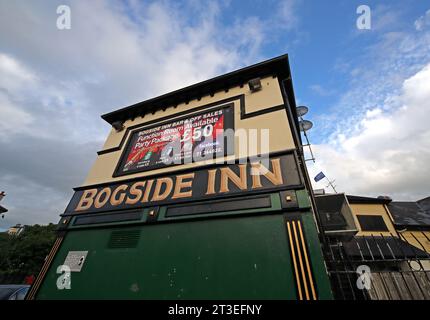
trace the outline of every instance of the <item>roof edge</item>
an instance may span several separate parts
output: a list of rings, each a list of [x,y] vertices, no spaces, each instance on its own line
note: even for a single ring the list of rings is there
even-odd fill
[[[131,118],[166,107],[193,100],[203,96],[224,90],[243,83],[253,78],[271,75],[275,75],[283,79],[290,77],[290,70],[288,53],[280,56],[251,65],[198,83],[152,98],[131,105],[102,115],[101,118],[111,124],[116,121],[125,121]],[[289,95],[294,95],[292,87],[289,91]]]
[[[354,204],[367,204],[365,203],[372,204],[387,204],[391,202],[392,200],[393,199],[385,198],[377,198],[360,196],[350,195],[346,195],[347,198],[349,203]]]

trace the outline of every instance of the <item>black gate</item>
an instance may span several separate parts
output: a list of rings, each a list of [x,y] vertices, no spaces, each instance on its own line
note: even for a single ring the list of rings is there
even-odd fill
[[[421,248],[409,244],[400,233],[399,237],[392,235],[387,237],[382,235],[378,236],[354,237],[346,238],[326,237],[324,252],[328,271],[330,278],[335,299],[346,300],[430,300],[430,254],[426,252],[424,245],[415,237],[416,241]],[[421,233],[428,240],[427,234]]]

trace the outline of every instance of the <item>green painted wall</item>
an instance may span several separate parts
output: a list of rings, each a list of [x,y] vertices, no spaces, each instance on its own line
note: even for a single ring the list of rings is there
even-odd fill
[[[37,295],[37,299],[296,299],[295,282],[292,272],[287,236],[282,214],[265,214],[257,216],[220,218],[203,220],[110,228],[76,229],[68,232],[57,254]],[[88,256],[81,272],[71,272],[71,290],[57,290],[56,283],[59,274],[55,274],[57,267],[63,263],[68,251],[89,250]],[[108,245],[112,230],[140,230],[140,238],[135,248],[108,249]]]
[[[308,210],[308,212],[303,213],[301,217],[303,224],[306,242],[307,246],[309,250],[310,262],[314,271],[314,276],[317,287],[316,285],[317,294],[320,300],[329,300],[333,299],[330,281],[327,273],[325,268],[324,259],[321,249],[317,231],[316,226],[312,212]]]

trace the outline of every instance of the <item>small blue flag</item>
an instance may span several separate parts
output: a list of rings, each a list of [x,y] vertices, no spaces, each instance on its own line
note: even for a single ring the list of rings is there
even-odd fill
[[[321,172],[317,174],[314,178],[315,182],[317,182],[323,179],[324,177],[325,179],[325,176],[323,172]]]

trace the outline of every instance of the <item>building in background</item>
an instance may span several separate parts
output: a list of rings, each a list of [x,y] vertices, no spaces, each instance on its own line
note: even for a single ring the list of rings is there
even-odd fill
[[[7,232],[9,235],[14,236],[18,236],[24,231],[26,226],[25,225],[17,224],[14,226],[9,228]]]
[[[390,213],[395,227],[400,237],[409,243],[425,251],[430,252],[430,197],[425,198],[414,202],[405,202],[393,201],[388,204],[388,209]]]
[[[379,197],[375,198],[340,194],[326,194],[316,196],[317,207],[328,240],[325,252],[325,256],[330,275],[333,291],[337,299],[407,300],[414,299],[430,299],[430,270],[429,229],[428,220],[430,213],[425,206],[426,199],[422,202],[394,202],[388,197]],[[360,286],[360,276],[369,278],[369,287]],[[364,276],[359,273],[363,271],[368,272]]]

